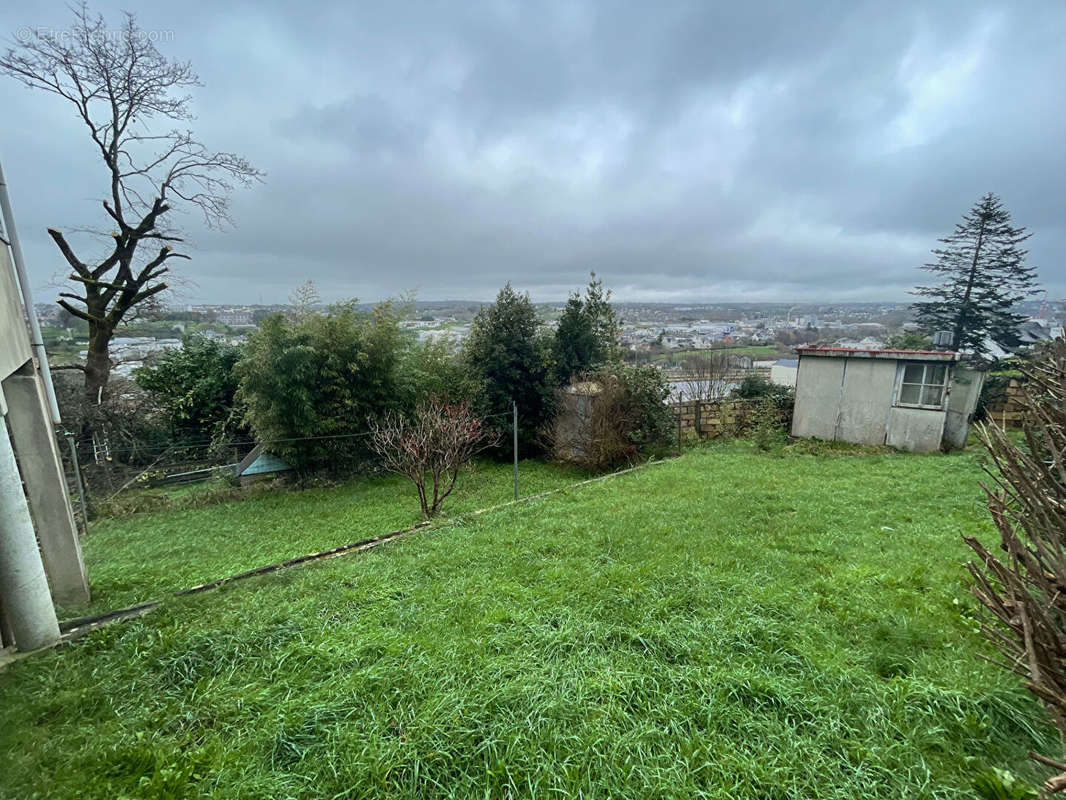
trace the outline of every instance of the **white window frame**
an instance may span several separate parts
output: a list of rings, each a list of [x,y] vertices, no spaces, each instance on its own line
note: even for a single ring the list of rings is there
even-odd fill
[[[934,410],[943,410],[947,404],[951,375],[950,364],[940,361],[900,361],[898,367],[895,394],[895,405],[901,407]],[[919,386],[919,400],[924,395],[926,387],[937,386],[941,387],[940,402],[936,404],[915,403],[907,402],[902,399],[903,390],[905,386]],[[919,366],[923,368],[922,379],[921,383],[905,381],[906,371],[909,366]],[[936,367],[941,367],[943,371],[943,381],[938,383],[929,380],[930,374]]]

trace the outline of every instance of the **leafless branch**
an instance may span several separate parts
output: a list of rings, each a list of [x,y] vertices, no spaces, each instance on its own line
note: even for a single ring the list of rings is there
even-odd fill
[[[1023,678],[1028,689],[1040,699],[1066,742],[1066,341],[1059,339],[1026,370],[1020,401],[1025,415],[1025,444],[1017,444],[995,423],[982,426],[978,430],[994,462],[985,490],[989,511],[1000,535],[998,555],[972,536],[964,539],[978,558],[967,565],[974,581],[972,591],[987,613],[981,632],[1004,654],[1006,667]],[[1032,758],[1061,772],[1045,782],[1045,790],[1052,794],[1066,791],[1066,768],[1061,761],[1033,753]]]
[[[62,232],[52,227],[48,231],[72,271],[71,278],[82,293],[62,292],[60,306],[91,324],[86,389],[92,394],[108,382],[107,346],[116,325],[136,307],[165,290],[169,284],[159,280],[168,270],[163,264],[173,258],[189,258],[170,249],[183,239],[164,222],[174,203],[199,210],[207,226],[223,227],[231,223],[227,198],[233,187],[261,180],[263,174],[238,154],[208,150],[183,124],[191,119],[189,89],[201,84],[188,63],[168,60],[127,12],[118,31],[110,30],[102,16],[92,16],[84,3],[73,7],[74,25],[63,31],[40,30],[0,55],[0,72],[31,88],[58,96],[72,105],[95,145],[105,168],[106,192],[101,202],[111,233],[108,253],[91,263],[78,256]],[[168,243],[139,267],[139,245],[146,241]],[[158,122],[171,129],[160,133]],[[71,305],[67,300],[81,304],[83,310]]]
[[[428,519],[437,513],[441,505],[454,489],[460,470],[479,452],[495,443],[496,437],[464,404],[450,405],[432,400],[419,405],[412,420],[391,412],[379,420],[371,420],[371,448],[378,454],[386,470],[405,476],[415,485],[423,518]]]

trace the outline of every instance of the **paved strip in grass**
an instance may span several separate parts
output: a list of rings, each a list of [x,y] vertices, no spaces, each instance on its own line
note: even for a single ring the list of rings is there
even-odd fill
[[[260,490],[243,501],[193,508],[142,513],[95,522],[82,543],[94,598],[89,608],[64,609],[64,617],[78,617],[150,601],[172,592],[249,569],[341,545],[391,530],[409,527],[421,520],[413,485],[398,476],[372,476],[353,480],[339,486],[305,489],[279,487],[265,493]],[[444,508],[447,514],[458,514],[506,501],[512,497],[512,466],[485,460],[463,476]],[[578,470],[537,461],[523,461],[520,465],[520,490],[525,495],[571,484],[587,475]]]
[[[1040,710],[1014,679],[979,659],[987,651],[974,629],[962,566],[967,556],[959,533],[990,534],[972,456],[779,456],[754,453],[737,444],[708,448],[664,465],[395,541],[362,556],[258,578],[166,604],[153,616],[92,634],[69,648],[12,665],[0,675],[0,749],[7,762],[0,795],[55,797],[527,797],[972,798],[972,773],[991,765],[1026,771],[1025,750],[1053,746]]]
[[[426,529],[433,524],[462,524],[469,518],[496,511],[505,507],[537,500],[559,492],[615,478],[637,470],[666,463],[662,461],[654,461],[583,480],[565,487],[550,489],[493,506],[474,510],[451,520],[443,516],[416,524],[411,527],[392,531],[355,542],[257,567],[172,592],[170,596],[181,597],[217,589],[230,583],[324,560],[359,553]],[[159,606],[164,599],[157,599],[122,608],[64,620],[60,625],[63,637],[59,644],[64,644],[107,625],[139,617]]]

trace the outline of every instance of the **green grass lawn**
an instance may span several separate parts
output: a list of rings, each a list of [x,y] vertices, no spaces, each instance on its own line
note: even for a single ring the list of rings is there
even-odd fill
[[[397,475],[358,478],[338,487],[303,489],[256,486],[247,501],[138,514],[94,522],[82,543],[94,598],[91,607],[65,610],[67,616],[122,607],[159,598],[166,593],[227,576],[245,570],[345,544],[415,524],[421,520],[414,485]],[[485,460],[461,475],[458,485],[443,507],[445,514],[457,514],[510,501],[513,497],[513,466]],[[578,470],[536,461],[520,462],[520,493],[528,495],[570,484],[586,476]],[[200,492],[200,485],[177,490],[175,494]]]
[[[972,798],[972,773],[994,765],[1027,774],[1026,748],[1054,748],[1041,711],[1015,680],[979,658],[989,651],[973,630],[960,533],[992,533],[978,490],[979,471],[972,456],[759,454],[738,443],[708,447],[675,461],[416,534],[372,551],[229,585],[216,592],[171,601],[145,618],[104,629],[69,647],[16,663],[0,673],[0,797],[424,798],[456,797]],[[182,523],[210,543],[253,506],[246,503],[205,509]],[[294,537],[317,523],[350,531],[326,513],[300,515],[296,501],[285,501]],[[163,525],[149,515],[113,523],[134,537],[140,524]],[[266,503],[261,514],[282,525],[287,513]]]

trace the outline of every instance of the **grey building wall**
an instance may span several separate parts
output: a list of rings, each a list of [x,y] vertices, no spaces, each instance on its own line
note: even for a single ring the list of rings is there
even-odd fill
[[[0,382],[8,405],[8,422],[20,469],[25,479],[25,490],[52,596],[57,604],[71,606],[89,603],[90,591],[77,528],[69,500],[69,493],[41,379],[28,363],[23,369]]]
[[[883,360],[805,356],[800,359],[792,435],[798,437],[846,441],[864,444],[884,444],[896,373],[896,361]]]
[[[940,449],[944,429],[945,411],[937,410],[896,406],[891,408],[884,443],[896,448],[916,452],[931,452]]]
[[[5,420],[15,452],[40,554],[54,600],[58,603],[70,606],[88,602],[90,598],[88,582],[65,479],[43,385],[31,356],[30,340],[7,243],[0,239],[0,386],[6,398],[7,413]],[[0,587],[5,596],[15,590],[10,587]]]
[[[844,373],[844,359],[801,357],[797,380],[792,436],[831,440],[836,438],[836,422]]]
[[[845,362],[843,389],[841,393],[838,411],[838,420],[833,438],[850,442],[875,445],[885,443],[886,424],[891,407],[896,373],[896,361],[844,358],[839,360]]]

